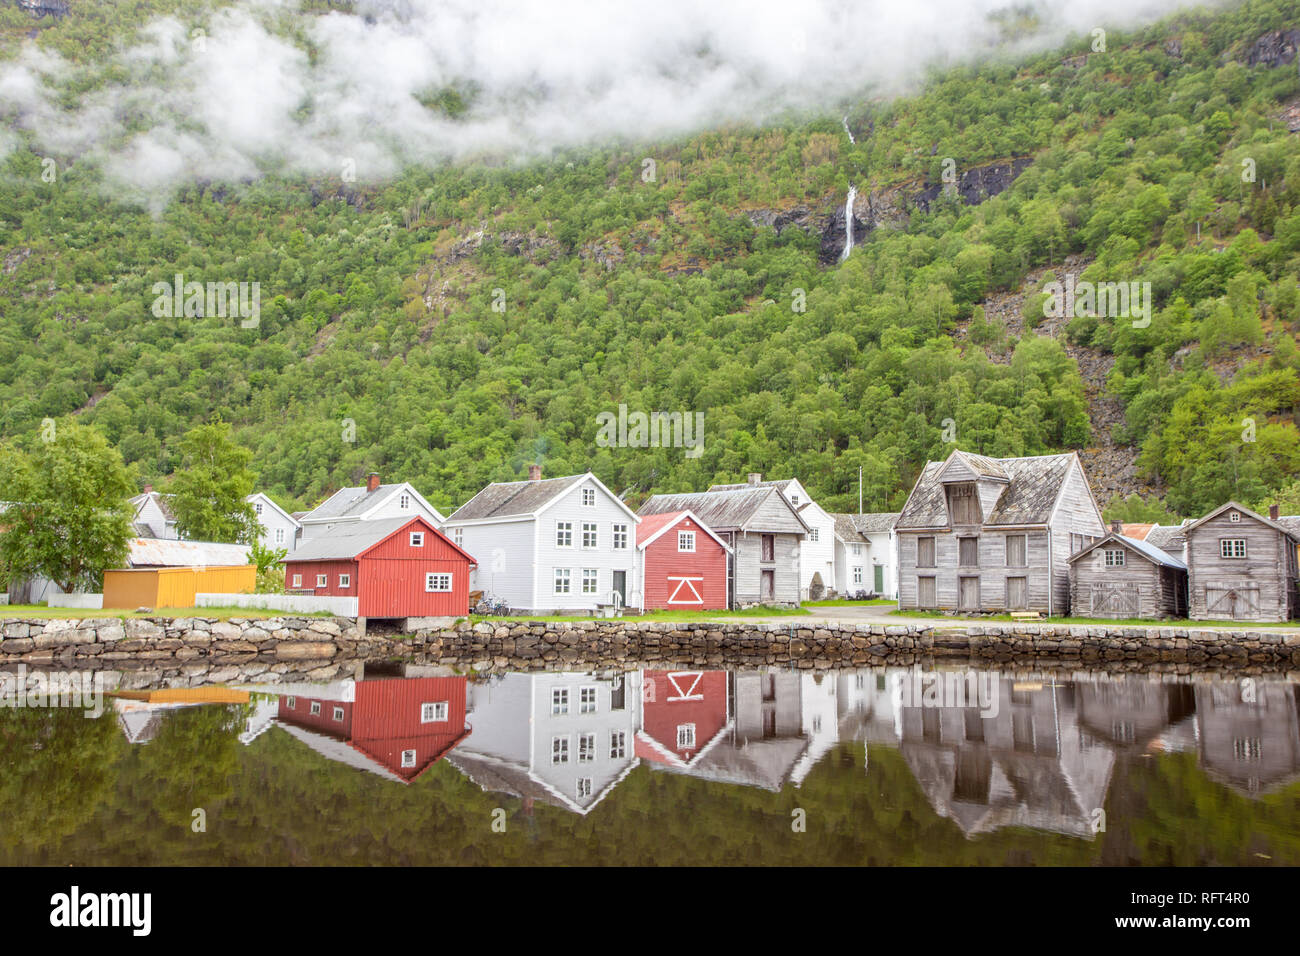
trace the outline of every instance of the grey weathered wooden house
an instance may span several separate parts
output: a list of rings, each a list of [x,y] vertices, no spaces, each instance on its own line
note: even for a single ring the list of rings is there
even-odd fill
[[[1190,617],[1209,620],[1284,621],[1297,617],[1300,607],[1298,587],[1297,547],[1300,537],[1277,520],[1275,512],[1266,518],[1232,500],[1185,527]]]
[[[1071,612],[1075,616],[1105,618],[1140,618],[1187,617],[1187,568],[1183,561],[1145,541],[1125,536],[1116,529],[1104,537],[1070,556]]]
[[[926,464],[896,522],[900,608],[971,612],[1037,611],[1054,616],[1069,613],[1070,589],[1068,557],[1106,535],[1105,525],[1077,454],[997,459],[955,450],[946,461]]]
[[[801,546],[809,527],[780,488],[770,485],[756,485],[737,489],[691,493],[653,495],[638,511],[640,516],[690,510],[732,548],[728,569],[729,606],[736,608],[758,605],[797,605],[802,597]]]

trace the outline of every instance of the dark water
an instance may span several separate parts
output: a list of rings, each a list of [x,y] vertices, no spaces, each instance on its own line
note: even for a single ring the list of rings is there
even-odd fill
[[[1167,676],[1070,679],[966,671],[924,675],[906,668],[831,672],[664,671],[518,674],[483,680],[463,677],[385,678],[254,690],[246,704],[188,704],[110,699],[97,719],[74,707],[9,707],[0,711],[0,864],[122,865],[407,864],[1297,865],[1300,857],[1300,693],[1280,679],[1182,680]]]

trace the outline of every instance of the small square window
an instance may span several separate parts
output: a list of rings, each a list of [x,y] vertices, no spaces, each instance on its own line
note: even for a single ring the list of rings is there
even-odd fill
[[[410,547],[424,547],[424,532],[410,532]]]
[[[450,592],[452,589],[452,574],[448,573],[426,573],[426,584],[425,588],[426,592]]]
[[[312,701],[309,709],[310,715],[315,716],[320,715],[321,711],[321,705],[319,701]]]
[[[350,588],[350,574],[340,574],[338,580],[338,586],[342,589]]]
[[[332,710],[332,719],[337,722],[340,722],[344,720],[345,712],[343,706],[334,706]]]
[[[448,720],[449,702],[432,702],[421,704],[421,723],[438,722],[444,722]]]
[[[416,766],[417,753],[414,749],[402,751],[401,758],[401,768],[412,768]]]
[[[302,588],[302,574],[295,574],[293,577],[293,588]]]
[[[1104,560],[1106,567],[1125,567],[1125,552],[1121,549],[1106,549]]]
[[[316,577],[316,588],[325,588],[328,586],[327,581],[327,574],[318,574]]]
[[[288,709],[296,709],[296,698],[293,696],[289,696],[286,701],[286,705]]]
[[[695,552],[695,531],[679,531],[678,552]]]
[[[1221,539],[1220,543],[1221,549],[1221,557],[1231,559],[1246,558],[1246,539]]]

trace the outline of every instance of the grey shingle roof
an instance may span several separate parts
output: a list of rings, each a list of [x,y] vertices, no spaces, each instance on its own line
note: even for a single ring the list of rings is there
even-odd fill
[[[647,515],[676,511],[689,510],[714,531],[729,531],[738,530],[763,531],[770,530],[763,520],[754,523],[759,511],[775,496],[784,502],[797,529],[775,528],[776,531],[807,530],[807,526],[775,487],[770,486],[746,486],[733,490],[654,495],[640,507],[638,514]]]
[[[835,523],[835,534],[846,542],[862,541],[862,536],[852,520],[858,516],[844,513],[830,513]]]
[[[900,513],[894,512],[868,513],[851,516],[854,525],[860,533],[875,533],[886,532],[893,528],[899,517]]]
[[[309,520],[335,519],[359,516],[400,486],[400,483],[380,485],[375,491],[371,492],[364,486],[349,487],[341,489],[315,509],[303,516]]]
[[[1174,526],[1168,526],[1156,525],[1152,527],[1143,540],[1166,553],[1173,555],[1181,555],[1184,549],[1185,541],[1184,529],[1187,521],[1182,524]]]
[[[1049,520],[1074,458],[1072,454],[1002,459],[985,459],[980,456],[966,455],[972,466],[993,477],[1006,477],[1008,484],[991,513],[984,517],[985,526],[1045,525]],[[947,509],[943,483],[937,479],[944,462],[931,462],[926,465],[896,523],[898,529],[946,527]]]
[[[308,540],[284,560],[288,562],[328,560],[349,560],[378,543],[414,519],[414,515],[395,518],[352,523],[334,528]]]
[[[722,484],[714,484],[709,487],[708,492],[742,490],[759,487],[776,487],[784,493],[793,479],[784,479],[780,480],[773,480],[761,481],[755,484],[744,483]]]
[[[458,509],[448,518],[448,522],[517,516],[522,517],[532,515],[587,476],[583,474],[546,479],[491,483]]]

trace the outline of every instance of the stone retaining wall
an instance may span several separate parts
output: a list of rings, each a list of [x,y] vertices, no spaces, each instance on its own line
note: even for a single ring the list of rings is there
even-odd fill
[[[481,671],[658,666],[741,667],[774,666],[816,669],[939,662],[1029,662],[1042,667],[1091,667],[1109,670],[1174,670],[1181,673],[1229,668],[1245,671],[1300,669],[1300,630],[1071,626],[1024,623],[955,625],[929,620],[838,627],[782,626],[743,622],[691,623],[616,621],[561,623],[527,622],[469,623],[419,630],[409,636],[366,635],[352,618],[213,619],[193,618],[0,619],[0,667],[55,670],[106,669],[122,674],[122,686],[187,686],[230,681],[330,680],[360,675],[365,662],[440,664]]]

